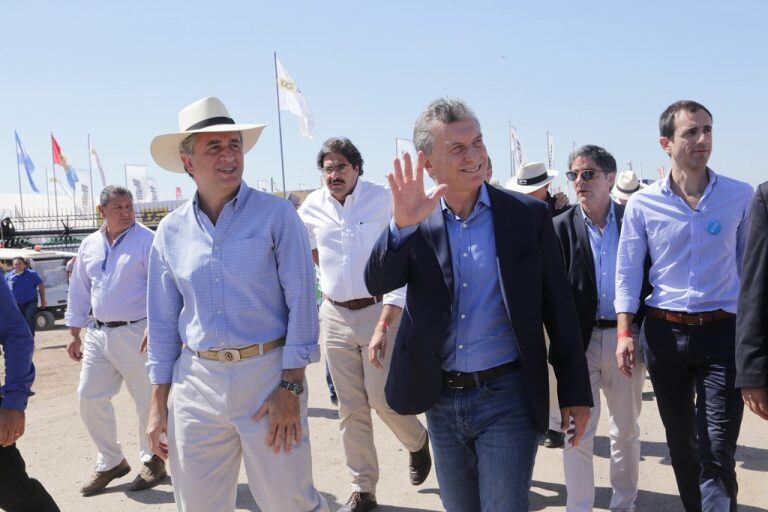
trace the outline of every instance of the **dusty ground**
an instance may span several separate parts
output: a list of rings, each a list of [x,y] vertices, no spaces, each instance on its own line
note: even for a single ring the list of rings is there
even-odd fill
[[[175,511],[170,483],[139,493],[125,492],[138,467],[136,425],[132,402],[124,389],[114,400],[119,422],[119,438],[134,472],[115,482],[103,494],[88,498],[81,497],[77,490],[91,472],[95,457],[95,450],[79,417],[75,394],[78,381],[79,365],[68,359],[64,350],[68,333],[59,321],[56,330],[38,333],[35,358],[38,374],[27,415],[27,432],[19,442],[20,449],[27,462],[29,473],[42,481],[64,511]],[[339,436],[337,412],[328,399],[322,364],[314,364],[308,369],[311,434],[315,483],[335,510],[345,502],[350,492]],[[682,510],[676,491],[675,483],[653,394],[647,381],[641,418],[642,440],[639,510],[668,511]],[[434,472],[421,487],[413,488],[409,483],[407,473],[407,455],[384,425],[376,420],[376,432],[382,475],[377,495],[380,510],[393,512],[442,510]],[[741,511],[750,512],[768,509],[768,424],[746,411],[737,456]],[[537,458],[531,495],[531,510],[564,510],[565,496],[561,451],[541,448]],[[595,472],[597,489],[596,509],[606,509],[610,498],[607,427],[603,414],[596,442]],[[250,495],[243,470],[238,488],[238,510],[258,511]]]

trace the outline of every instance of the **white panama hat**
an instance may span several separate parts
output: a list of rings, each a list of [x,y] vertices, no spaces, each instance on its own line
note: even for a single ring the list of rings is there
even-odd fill
[[[179,151],[181,142],[193,133],[226,132],[241,132],[243,140],[243,154],[247,153],[256,143],[262,131],[268,125],[262,124],[238,124],[232,119],[222,101],[214,97],[205,97],[181,109],[178,115],[179,132],[158,135],[151,142],[150,149],[152,157],[159,166],[167,170],[184,174],[185,170]]]
[[[616,197],[627,202],[632,194],[648,186],[640,181],[634,171],[628,170],[619,173],[612,189],[612,194]]]
[[[506,189],[527,194],[546,186],[558,176],[558,171],[546,169],[545,164],[540,162],[531,162],[523,165],[517,172],[516,176],[509,179],[505,185]]]

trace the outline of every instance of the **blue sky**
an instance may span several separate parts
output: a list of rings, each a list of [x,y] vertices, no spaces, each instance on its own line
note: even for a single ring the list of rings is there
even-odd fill
[[[562,170],[572,144],[594,143],[608,148],[622,165],[629,160],[648,177],[669,161],[658,145],[657,117],[668,104],[683,97],[703,102],[714,113],[715,145],[710,164],[716,171],[756,184],[768,178],[768,161],[757,154],[767,137],[768,41],[765,30],[768,2],[760,0],[733,2],[630,2],[614,1],[586,2],[547,1],[467,2],[177,2],[12,2],[4,6],[0,23],[0,133],[0,192],[17,192],[13,129],[17,130],[36,167],[39,186],[45,166],[51,166],[49,132],[53,132],[72,165],[87,169],[87,133],[92,137],[110,181],[121,183],[124,163],[146,164],[168,199],[179,184],[189,198],[194,186],[188,177],[162,171],[151,159],[148,145],[154,135],[175,130],[178,109],[209,94],[221,98],[237,121],[270,124],[246,160],[246,181],[281,177],[274,86],[273,49],[301,88],[315,116],[315,140],[300,139],[296,117],[282,113],[288,188],[318,184],[315,155],[323,139],[340,134],[350,137],[363,153],[367,178],[381,182],[391,167],[396,137],[410,137],[414,120],[428,101],[446,95],[465,98],[480,119],[497,176],[509,176],[508,118],[517,128],[529,160],[546,160],[546,130],[555,138],[555,167]]]

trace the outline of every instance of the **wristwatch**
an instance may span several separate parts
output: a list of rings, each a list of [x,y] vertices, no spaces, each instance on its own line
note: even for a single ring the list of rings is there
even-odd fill
[[[302,382],[293,382],[281,379],[279,386],[287,390],[297,397],[301,395],[304,391],[304,386]]]

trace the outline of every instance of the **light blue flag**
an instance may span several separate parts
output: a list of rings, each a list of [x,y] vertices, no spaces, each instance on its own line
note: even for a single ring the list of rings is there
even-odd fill
[[[35,167],[29,156],[25,153],[23,149],[17,132],[14,132],[17,146],[17,166],[24,166],[30,185],[32,189],[35,193],[39,193],[39,190],[35,184],[32,177]]]
[[[71,165],[67,165],[66,170],[66,175],[67,181],[70,186],[73,190],[76,188],[76,184],[79,180],[77,173]]]

